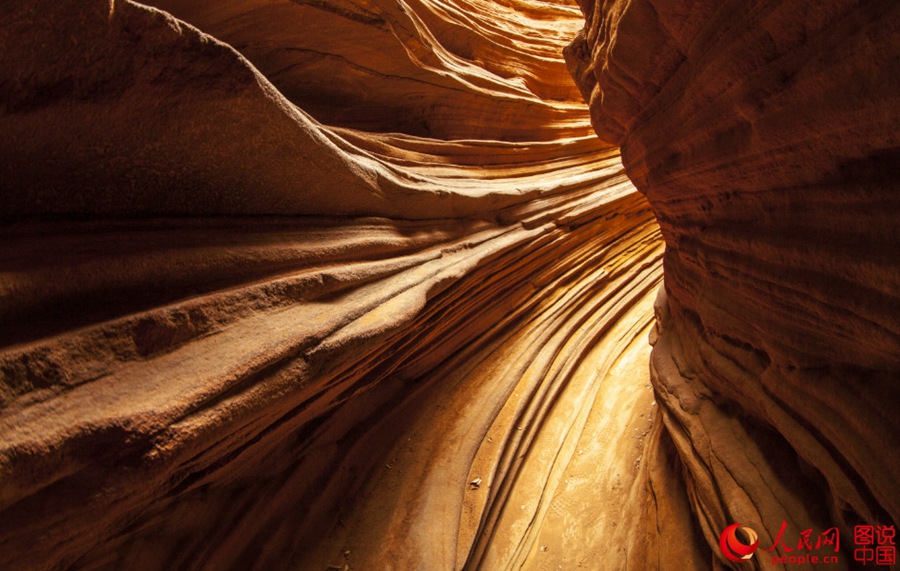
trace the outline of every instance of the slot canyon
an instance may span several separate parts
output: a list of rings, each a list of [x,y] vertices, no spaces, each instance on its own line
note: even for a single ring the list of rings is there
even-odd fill
[[[900,488],[900,1],[883,0],[0,0],[0,570],[496,571],[500,570],[895,569]]]

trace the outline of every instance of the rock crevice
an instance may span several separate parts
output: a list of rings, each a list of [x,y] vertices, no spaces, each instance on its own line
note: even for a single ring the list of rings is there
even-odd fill
[[[850,539],[856,524],[893,524],[897,521],[898,425],[896,419],[900,315],[898,297],[897,181],[884,173],[884,164],[897,161],[897,28],[900,15],[894,2],[754,3],[692,1],[676,3],[648,2],[583,2],[587,25],[568,56],[583,92],[591,94],[592,121],[601,138],[620,145],[627,174],[649,199],[665,240],[665,294],[658,300],[657,340],[650,368],[666,423],[695,492],[691,502],[712,547],[726,524],[749,521],[773,535],[783,520],[796,532],[837,526]],[[648,42],[657,48],[640,60],[630,42]],[[856,564],[848,555],[841,565]]]
[[[0,419],[0,569],[687,569],[729,566],[717,544],[725,525],[743,521],[771,546],[783,521],[792,534],[838,526],[848,550],[855,524],[893,524],[898,520],[900,320],[900,236],[897,229],[898,9],[890,0],[809,2],[434,0],[30,1],[7,5],[0,40]],[[838,567],[853,568],[852,551],[843,551]]]

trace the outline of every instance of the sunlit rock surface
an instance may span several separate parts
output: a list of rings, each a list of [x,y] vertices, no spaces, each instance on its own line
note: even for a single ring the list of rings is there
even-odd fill
[[[721,529],[734,521],[753,526],[767,548],[784,521],[790,533],[839,525],[843,540],[840,567],[852,567],[852,526],[898,522],[899,496],[900,244],[897,171],[900,125],[899,12],[896,2],[690,1],[393,0],[59,1],[4,2],[0,46],[0,569],[291,569],[304,570],[697,569],[729,566],[716,547]],[[772,568],[762,553],[740,568]]]
[[[680,477],[669,461],[647,368],[654,301],[661,282],[662,240],[648,205],[623,173],[617,149],[599,141],[560,52],[584,23],[578,6],[540,2],[161,2],[154,8],[123,0],[5,2],[0,42],[0,540],[0,569],[530,569],[621,566],[623,544],[636,541],[652,561],[661,557],[655,514],[688,522]],[[677,540],[693,547],[688,528]]]
[[[900,519],[900,419],[900,242],[898,178],[900,159],[900,4],[893,1],[850,2],[584,1],[587,25],[567,51],[568,64],[591,106],[592,121],[602,139],[621,146],[626,172],[651,203],[665,238],[665,288],[659,297],[652,375],[664,422],[685,472],[694,517],[710,545],[716,546],[720,531],[731,522],[747,522],[759,531],[761,546],[771,546],[783,520],[797,542],[799,531],[839,526],[844,538],[842,565],[853,565],[853,525],[894,524]]]

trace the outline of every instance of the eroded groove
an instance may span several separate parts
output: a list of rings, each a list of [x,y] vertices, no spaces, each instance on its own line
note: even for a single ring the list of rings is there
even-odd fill
[[[577,0],[290,0],[34,0],[7,6],[0,46],[0,569],[401,569],[446,570],[719,568],[729,565],[717,542],[729,522],[747,522],[769,546],[783,520],[793,532],[839,526],[846,548],[855,524],[894,524],[898,517],[898,262],[894,162],[899,144],[896,2]],[[768,568],[760,556],[742,565]],[[850,550],[836,566],[853,567]]]
[[[600,521],[624,506],[614,485],[596,496],[565,484],[599,461],[633,484],[630,495],[646,493],[640,470],[645,435],[656,419],[645,365],[653,295],[661,280],[661,237],[648,205],[623,174],[618,150],[597,140],[560,52],[582,21],[575,5],[546,3],[394,2],[154,2],[155,7],[121,0],[113,2],[30,2],[14,9],[0,38],[8,53],[1,64],[4,239],[0,248],[0,567],[39,569],[494,569],[542,566],[544,535],[559,564],[575,560],[558,547],[566,507],[583,505],[582,516]],[[625,421],[608,412],[620,408],[637,411]]]

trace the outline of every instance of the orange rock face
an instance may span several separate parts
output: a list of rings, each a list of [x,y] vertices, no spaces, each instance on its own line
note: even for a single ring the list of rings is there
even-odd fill
[[[120,1],[30,2],[8,7],[0,37],[0,140],[3,234],[0,256],[0,569],[492,569],[617,559],[615,542],[644,509],[648,446],[659,429],[647,366],[653,300],[661,278],[662,241],[648,204],[623,174],[617,149],[599,141],[560,52],[583,22],[577,6],[529,2],[161,2],[155,7]]]
[[[900,453],[896,410],[900,402],[900,241],[896,171],[900,125],[900,69],[898,65],[900,10],[896,2],[646,2],[582,2],[588,24],[568,51],[569,65],[591,103],[592,120],[602,139],[621,145],[626,172],[651,202],[666,241],[664,293],[660,296],[652,372],[664,419],[686,473],[694,513],[710,545],[715,546],[721,530],[731,522],[756,522],[763,546],[772,544],[783,520],[796,532],[838,525],[848,541],[856,524],[893,524],[900,519]],[[852,552],[847,552],[841,565],[853,565]]]
[[[899,273],[895,168],[898,129],[897,10],[892,3],[582,2],[435,0],[31,1],[6,5],[0,35],[0,547],[0,569],[399,569],[695,569],[726,564],[716,544],[725,524],[743,521],[769,546],[782,520],[794,530],[840,526],[848,567],[853,524],[897,522]]]

